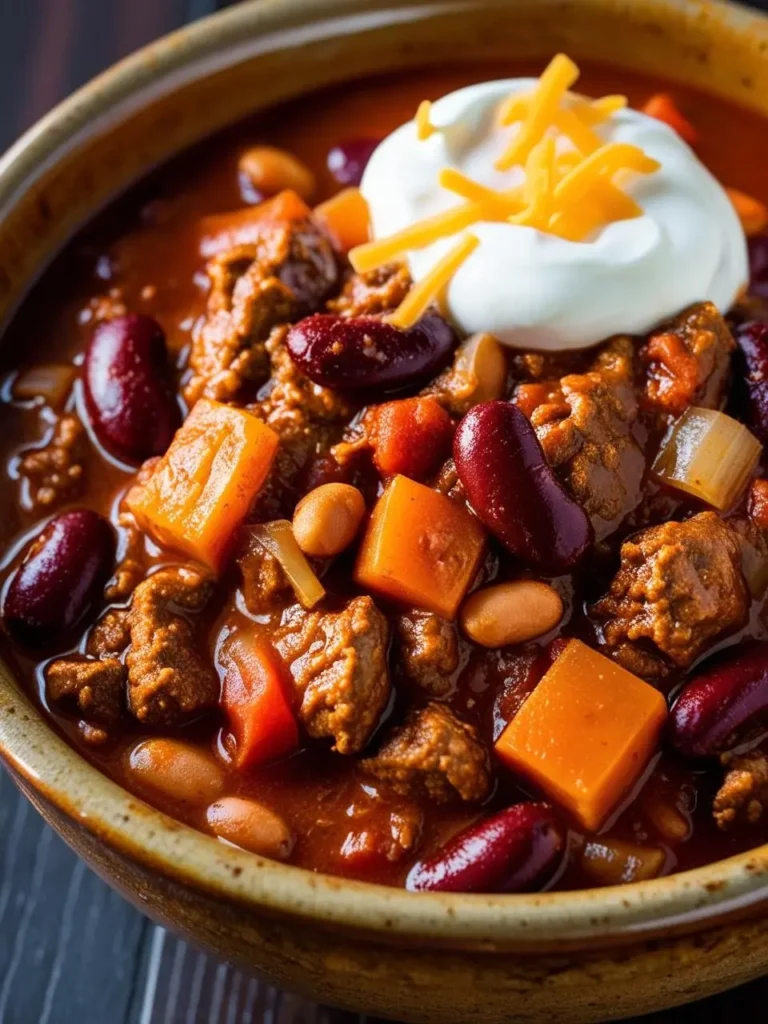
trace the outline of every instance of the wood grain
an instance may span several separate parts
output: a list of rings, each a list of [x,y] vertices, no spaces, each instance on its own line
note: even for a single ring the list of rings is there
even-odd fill
[[[0,771],[0,1024],[376,1024],[370,1019],[316,1005],[245,977],[241,972],[213,960],[144,918],[97,878],[53,834]],[[126,53],[185,22],[211,13],[217,0],[0,0],[0,151],[63,96]],[[643,1018],[645,1024],[763,1024],[768,1018],[768,979],[696,1005]],[[755,5],[768,9],[768,0]]]

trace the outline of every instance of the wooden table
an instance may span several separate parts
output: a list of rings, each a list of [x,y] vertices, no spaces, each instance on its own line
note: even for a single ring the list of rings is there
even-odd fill
[[[0,1024],[363,1024],[363,1017],[322,1007],[246,978],[239,972],[200,953],[142,916],[87,869],[17,793],[7,775],[0,769],[0,955]],[[213,0],[0,0],[0,151],[62,96],[122,55],[177,26],[227,4]],[[688,1008],[643,1018],[648,1024],[761,1024],[768,1020],[768,979]]]

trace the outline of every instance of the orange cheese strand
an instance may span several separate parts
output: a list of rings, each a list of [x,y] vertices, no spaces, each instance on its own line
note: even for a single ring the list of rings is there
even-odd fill
[[[603,145],[571,170],[555,188],[555,202],[561,210],[580,202],[601,177],[609,178],[620,170],[630,170],[645,174],[658,170],[660,165],[657,161],[647,156],[639,147],[626,143],[613,142]]]
[[[616,113],[627,106],[627,97],[622,95],[610,95],[593,100],[568,92],[564,98],[566,105],[561,109],[567,109],[575,113],[584,124],[590,127],[603,123]],[[502,104],[498,117],[498,123],[504,127],[527,118],[531,104],[531,93],[513,95]]]
[[[439,302],[455,272],[477,247],[480,240],[474,235],[468,233],[438,261],[425,277],[414,285],[398,308],[388,318],[389,322],[400,329],[408,329],[415,324],[433,301]]]
[[[517,134],[509,147],[496,162],[496,170],[506,170],[518,164],[524,164],[531,150],[553,123],[560,108],[561,101],[569,88],[578,78],[579,70],[575,63],[563,54],[558,54],[550,63],[542,74],[536,87],[530,98],[530,107],[527,117],[521,123]]]
[[[489,206],[497,205],[506,216],[520,209],[522,200],[522,191],[520,187],[503,192],[496,191],[473,180],[458,170],[451,168],[445,168],[438,174],[438,182],[440,186],[470,201],[485,204]]]
[[[349,260],[356,273],[364,273],[403,257],[410,250],[424,248],[440,238],[451,236],[480,220],[491,220],[498,219],[494,207],[476,202],[467,202],[436,215],[424,219],[384,239],[371,242],[358,246],[350,251]]]
[[[524,193],[527,205],[521,213],[508,217],[510,223],[533,227],[543,230],[547,229],[553,206],[553,194],[556,182],[555,140],[545,136],[532,150],[526,162],[526,179],[524,187]]]
[[[641,207],[629,196],[607,181],[599,181],[584,200],[566,210],[557,213],[551,218],[548,229],[551,233],[568,240],[577,242],[582,241],[600,228],[612,222],[631,219],[641,216],[643,212]]]
[[[431,101],[427,100],[423,100],[419,105],[415,117],[415,122],[418,140],[423,141],[429,138],[436,130],[430,121],[431,110],[432,106]]]

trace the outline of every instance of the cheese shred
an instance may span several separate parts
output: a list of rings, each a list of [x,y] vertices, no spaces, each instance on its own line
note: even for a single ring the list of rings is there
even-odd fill
[[[414,285],[398,308],[387,318],[390,323],[401,329],[408,329],[414,325],[433,302],[440,303],[451,279],[458,269],[478,246],[479,240],[475,235],[468,233],[439,260],[426,276]]]
[[[419,105],[414,119],[417,133],[417,137],[419,141],[425,141],[436,131],[435,127],[431,124],[430,118],[432,103],[428,100],[423,100]]]

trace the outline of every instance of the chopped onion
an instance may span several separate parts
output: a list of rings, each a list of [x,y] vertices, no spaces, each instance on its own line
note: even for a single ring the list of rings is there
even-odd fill
[[[286,520],[278,520],[271,522],[257,525],[251,528],[252,534],[280,564],[294,589],[297,598],[304,608],[310,609],[324,597],[325,590],[297,543],[294,536],[291,523]]]
[[[693,495],[721,511],[728,510],[742,493],[753,474],[762,450],[761,444],[743,424],[719,411],[691,406],[673,425],[664,440],[653,466],[653,472],[664,483]]]
[[[13,384],[13,394],[16,399],[27,400],[42,398],[46,404],[54,408],[61,406],[67,398],[77,371],[73,365],[67,364],[50,363],[34,366],[20,373]]]

